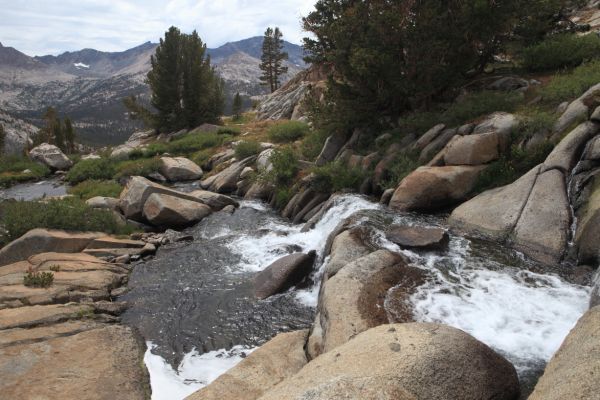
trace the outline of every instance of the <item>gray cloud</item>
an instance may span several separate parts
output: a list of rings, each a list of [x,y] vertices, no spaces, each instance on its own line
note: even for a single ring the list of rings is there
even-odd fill
[[[288,41],[299,43],[304,35],[301,29],[300,19],[313,9],[314,0],[130,0],[59,0],[55,1],[39,0],[0,0],[0,42],[6,46],[12,46],[29,55],[57,54],[89,47],[105,51],[121,51],[148,41],[156,42],[170,26],[174,25],[186,32],[196,29],[209,47],[216,47],[228,42],[262,34],[267,26],[279,26]]]

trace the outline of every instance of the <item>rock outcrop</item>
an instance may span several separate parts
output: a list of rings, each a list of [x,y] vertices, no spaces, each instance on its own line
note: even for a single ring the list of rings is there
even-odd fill
[[[387,239],[403,248],[430,250],[438,250],[447,247],[449,242],[449,236],[447,232],[440,228],[413,226],[393,225],[388,228],[386,235]]]
[[[282,381],[292,376],[300,370],[307,362],[306,356],[303,348],[306,338],[307,330],[279,334],[246,357],[243,361],[222,375],[209,385],[186,398],[186,400],[255,400]]]
[[[488,347],[462,331],[443,325],[409,323],[405,324],[384,325],[362,332],[345,344],[311,361],[296,374],[280,383],[262,396],[260,400],[301,399],[326,400],[334,399],[395,400],[401,399],[456,400],[484,399],[513,400],[519,396],[519,384],[516,372],[511,364]]]
[[[528,400],[561,400],[565,399],[580,400],[597,398],[600,391],[600,381],[596,378],[600,372],[600,306],[592,308],[582,317],[571,331],[557,352],[549,362],[543,375]]]
[[[73,164],[71,160],[57,147],[53,145],[45,143],[44,142],[30,151],[29,156],[32,160],[43,164],[53,170],[68,170]]]

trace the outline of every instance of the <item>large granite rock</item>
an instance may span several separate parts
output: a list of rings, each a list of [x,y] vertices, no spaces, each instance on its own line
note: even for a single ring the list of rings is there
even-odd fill
[[[211,191],[219,193],[234,193],[237,189],[237,184],[240,179],[240,175],[245,168],[253,162],[254,162],[257,157],[253,156],[237,162],[235,162],[220,172],[206,179],[201,182],[202,187]]]
[[[425,400],[479,400],[483,399],[514,400],[519,397],[519,383],[515,369],[509,362],[485,345],[464,332],[447,326],[434,324],[405,323],[392,325],[383,325],[359,334],[346,343],[310,362],[296,374],[285,380],[262,396],[260,400],[320,400],[343,399],[380,400],[414,399]]]
[[[485,164],[498,159],[501,151],[499,135],[495,132],[486,133],[463,136],[455,136],[445,149],[444,159],[445,165],[478,165]]]
[[[351,262],[372,252],[374,249],[369,242],[365,240],[366,230],[361,227],[356,227],[344,231],[335,236],[332,243],[328,261],[325,267],[324,278],[327,279],[333,276]]]
[[[600,131],[600,124],[591,122],[586,122],[581,124],[566,136],[554,149],[544,162],[543,171],[547,171],[553,169],[558,169],[568,175],[579,160],[588,141]]]
[[[541,377],[529,399],[530,400],[585,400],[598,398],[600,391],[600,381],[597,377],[600,373],[600,307],[596,306],[588,311],[571,331],[557,352],[549,362],[542,377]]]
[[[230,206],[239,207],[239,203],[235,200],[228,196],[204,190],[197,190],[190,193],[193,197],[197,198],[200,202],[211,207],[215,211],[219,211],[225,207]]]
[[[578,250],[578,258],[579,262],[585,264],[598,265],[600,262],[600,175],[598,175],[592,184],[591,193],[582,209],[578,210],[578,215],[577,228],[575,236],[575,240]]]
[[[197,201],[193,201],[164,194],[155,193],[150,195],[144,204],[143,213],[144,217],[153,225],[161,227],[180,228],[192,225],[198,222],[208,215],[210,215],[212,211],[210,207]]]
[[[178,198],[196,202],[201,202],[198,198],[193,195],[176,191],[150,181],[143,177],[135,176],[130,178],[126,186],[120,195],[120,207],[124,215],[129,219],[144,222],[143,209],[145,204],[150,195],[157,193],[167,195]]]
[[[396,190],[389,204],[390,208],[400,211],[431,211],[452,205],[466,198],[472,191],[479,175],[486,166],[445,166],[443,167],[420,167],[404,178]]]
[[[291,254],[283,257],[272,263],[257,275],[254,280],[255,290],[256,296],[260,299],[264,299],[275,294],[282,292],[299,283],[312,271],[317,252],[313,251],[307,254],[301,253]]]
[[[30,151],[29,156],[32,160],[43,164],[53,170],[67,170],[73,165],[72,161],[56,146],[47,143],[42,143]]]
[[[515,248],[546,264],[555,264],[560,261],[567,244],[571,220],[568,201],[563,173],[557,170],[552,170],[540,174],[538,177],[513,233],[513,240]]]
[[[310,335],[307,347],[308,354],[313,358],[330,351],[345,343],[358,334],[372,327],[388,323],[387,316],[383,306],[387,291],[399,283],[410,270],[403,256],[386,250],[379,250],[362,257],[348,264],[332,277],[322,283],[317,312],[316,320]]]
[[[202,169],[192,161],[183,157],[162,157],[160,160],[159,172],[168,180],[172,182],[194,180],[202,178],[203,173]]]
[[[340,151],[344,146],[348,137],[339,133],[335,133],[327,138],[322,149],[315,162],[316,166],[321,166],[325,164],[334,160]]]
[[[598,97],[600,93],[600,83],[593,86],[589,89],[579,98],[569,104],[567,108],[559,118],[552,129],[556,135],[559,135],[571,126],[578,122],[579,122],[588,118],[591,106],[593,111],[597,105],[598,100],[593,100]]]
[[[512,184],[487,191],[464,203],[455,209],[450,216],[449,223],[454,229],[470,234],[482,235],[494,240],[505,240],[511,234],[519,219],[537,178],[540,169],[540,165],[527,173]]]
[[[84,233],[59,231],[59,230],[34,229],[0,249],[0,266],[27,259],[31,256],[38,253],[52,252],[63,253],[77,253],[83,251],[93,240],[106,235],[102,233],[92,233],[88,232]]]
[[[222,375],[206,387],[189,396],[185,400],[254,400],[279,383],[297,373],[307,362],[306,355],[303,348],[307,334],[307,330],[279,334],[249,355],[237,365]]]
[[[144,350],[143,342],[128,327],[117,325],[110,325],[87,330],[80,332],[66,329],[66,334],[55,328],[53,336],[43,341],[22,340],[7,346],[0,346],[0,392],[3,399],[73,399],[104,400],[112,399],[137,400],[147,399],[149,391],[147,374],[140,360]],[[26,336],[32,332],[25,331]]]

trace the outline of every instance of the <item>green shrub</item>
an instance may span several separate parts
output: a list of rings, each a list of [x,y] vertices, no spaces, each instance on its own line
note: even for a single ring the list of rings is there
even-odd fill
[[[220,127],[217,132],[217,134],[222,135],[237,136],[241,134],[240,129],[235,127],[226,126],[224,127]]]
[[[556,113],[535,109],[525,113],[525,114],[521,116],[519,125],[515,133],[519,137],[528,139],[538,133],[542,133],[551,131],[557,119]]]
[[[86,200],[96,196],[109,197],[119,197],[123,187],[113,180],[106,180],[102,181],[98,180],[88,180],[80,183],[73,187],[69,188],[68,192],[73,195],[83,200]]]
[[[210,159],[214,152],[209,149],[205,149],[197,152],[190,156],[190,159],[195,163],[200,166],[203,166]]]
[[[315,175],[311,182],[311,186],[315,191],[325,193],[331,193],[345,189],[351,189],[358,190],[365,177],[365,175],[359,167],[351,168],[340,162],[332,162],[322,166],[314,167],[311,172]]]
[[[395,157],[388,169],[388,176],[379,183],[380,188],[384,190],[397,187],[402,180],[417,168],[419,167],[418,158],[420,153],[416,152],[400,152]]]
[[[72,184],[76,184],[90,179],[101,180],[111,179],[115,172],[115,161],[108,159],[103,158],[99,159],[95,159],[83,160],[73,166],[66,176],[67,181]]]
[[[584,64],[567,73],[557,74],[545,87],[541,89],[540,93],[546,102],[558,103],[564,101],[568,101],[580,96],[592,86],[600,82],[600,60],[595,60]]]
[[[222,145],[230,137],[227,135],[221,135],[217,133],[210,133],[205,132],[201,133],[192,133],[171,142],[166,145],[166,152],[176,155],[190,154],[202,150]]]
[[[275,206],[277,209],[281,209],[285,207],[293,196],[293,193],[291,188],[285,186],[281,186],[281,187],[276,188],[274,196],[275,196]]]
[[[141,159],[135,160],[123,161],[117,164],[115,168],[115,174],[111,178],[118,180],[132,176],[142,176],[147,177],[153,173],[158,172],[160,164],[160,160],[157,158],[151,158],[149,159]]]
[[[577,66],[585,61],[600,57],[600,37],[594,34],[579,36],[575,34],[566,34],[553,36],[535,45],[525,48],[521,55],[523,67],[529,71],[540,71],[564,68]]]
[[[55,229],[61,229],[69,231],[98,231],[113,234],[127,234],[132,232],[132,227],[118,222],[112,212],[107,210],[92,209],[81,200],[76,198],[69,198],[62,200],[49,200],[45,202],[27,201],[5,201],[0,204],[0,220],[2,220],[5,231],[0,234],[0,245],[16,239],[32,229],[38,228]]]
[[[235,154],[237,159],[241,160],[251,156],[258,155],[261,151],[261,146],[259,142],[255,141],[240,141],[235,148]]]
[[[50,171],[46,166],[32,161],[25,157],[13,156],[6,156],[4,157],[0,157],[0,187],[6,187],[21,182],[43,178],[50,175]],[[30,172],[22,172],[28,170]]]
[[[490,164],[479,176],[476,182],[474,192],[479,193],[497,187],[504,186],[513,182],[533,168],[543,162],[553,149],[555,147],[548,141],[547,141],[530,150],[525,150],[520,148],[516,145],[512,145],[510,154]]]
[[[54,274],[51,272],[36,272],[30,267],[26,274],[25,274],[23,278],[23,282],[24,286],[30,287],[41,288],[47,288],[51,286],[54,280]]]
[[[309,131],[304,138],[300,147],[301,155],[307,160],[311,161],[315,160],[320,153],[328,136],[328,134],[323,130],[318,129],[313,131]]]
[[[290,185],[297,174],[299,169],[298,164],[298,160],[292,148],[288,146],[274,150],[270,158],[270,161],[273,167],[270,171],[263,171],[257,178],[265,182],[270,183],[278,187],[281,186]]]
[[[59,272],[60,270],[60,265],[51,265],[49,268],[50,271],[55,272]]]
[[[305,136],[310,130],[309,126],[306,123],[298,121],[289,121],[272,126],[268,131],[268,136],[270,140],[276,143],[288,143],[293,142]]]

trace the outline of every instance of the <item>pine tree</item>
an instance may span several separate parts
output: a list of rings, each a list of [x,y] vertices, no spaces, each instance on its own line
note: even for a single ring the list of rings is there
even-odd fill
[[[260,78],[262,84],[269,87],[271,92],[275,91],[274,90],[273,79],[273,57],[274,53],[273,38],[273,30],[269,27],[265,32],[263,39],[261,61],[259,67],[263,72]]]
[[[182,42],[180,30],[175,27],[171,27],[165,34],[164,39],[160,38],[160,43],[151,59],[151,69],[147,75],[147,81],[152,91],[151,102],[152,105],[157,111],[155,124],[158,131],[176,130],[181,129],[184,125],[182,120],[181,93],[182,89],[181,84],[181,61],[180,63]]]
[[[2,156],[4,154],[5,148],[6,132],[5,134],[4,128],[2,124],[0,124],[0,156]]]
[[[160,42],[155,54],[151,59],[152,68],[146,77],[152,92],[151,103],[157,111],[155,114],[141,106],[134,97],[124,98],[124,103],[131,113],[131,118],[138,118],[144,121],[151,121],[156,130],[163,132],[179,130],[183,128],[193,128],[203,123],[214,123],[218,122],[223,111],[224,105],[224,84],[210,64],[210,59],[206,53],[206,46],[199,37],[196,31],[189,35],[183,34],[175,27],[171,27]]]
[[[238,91],[234,97],[232,107],[232,111],[233,119],[237,121],[237,120],[241,119],[242,105],[242,100],[240,95]]]
[[[64,152],[66,149],[65,141],[65,137],[62,125],[60,119],[57,119],[53,127],[53,144],[59,148]]]
[[[273,34],[274,59],[273,68],[273,79],[275,90],[277,90],[280,86],[280,77],[288,72],[288,67],[284,65],[284,61],[288,59],[288,53],[283,51],[284,44],[282,32],[276,27]]]
[[[55,127],[57,123],[59,123],[57,114],[56,110],[52,107],[48,107],[46,111],[43,116],[43,121],[44,119],[45,123],[39,138],[47,143],[54,143],[55,131]]]
[[[66,144],[66,148],[68,153],[74,153],[75,149],[75,132],[71,121],[69,117],[65,117],[63,122],[64,124],[64,136]]]

